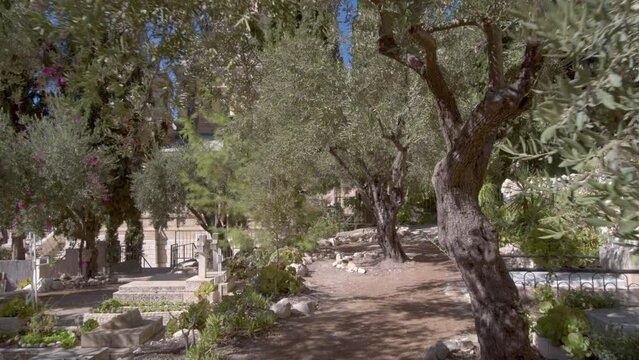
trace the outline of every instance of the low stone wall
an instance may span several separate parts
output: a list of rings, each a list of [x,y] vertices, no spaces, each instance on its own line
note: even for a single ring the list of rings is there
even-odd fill
[[[163,325],[166,325],[170,319],[174,317],[177,318],[180,314],[186,310],[181,311],[161,312],[146,312],[141,314],[143,319],[149,319],[161,317]],[[83,316],[83,323],[90,319],[94,319],[100,324],[106,323],[111,320],[115,317],[122,314],[120,313],[85,313]]]
[[[26,278],[31,279],[32,275],[32,262],[29,260],[0,260],[0,272],[5,272],[7,279],[7,291],[15,290],[17,284],[21,281]]]

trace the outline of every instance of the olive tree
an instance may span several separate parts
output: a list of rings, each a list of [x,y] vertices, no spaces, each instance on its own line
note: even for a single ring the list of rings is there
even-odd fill
[[[290,164],[289,173],[307,172],[309,168],[315,168],[319,177],[331,177],[337,174],[342,183],[356,188],[369,211],[375,216],[378,242],[385,256],[396,261],[404,261],[408,258],[402,249],[396,229],[398,212],[404,203],[410,165],[414,158],[412,147],[428,148],[430,153],[425,154],[432,161],[443,147],[438,136],[425,136],[433,126],[435,118],[417,76],[389,60],[377,54],[374,45],[374,19],[369,15],[358,18],[352,36],[357,37],[351,52],[351,69],[346,68],[336,55],[334,43],[300,32],[296,36],[283,40],[267,52],[263,59],[263,76],[257,89],[259,97],[252,115],[260,134],[270,134],[261,140],[261,147],[267,150],[269,157],[280,153],[280,164]]]
[[[437,195],[438,239],[455,261],[469,292],[483,359],[538,359],[539,355],[530,345],[528,324],[523,315],[517,290],[499,253],[497,232],[482,213],[478,203],[478,194],[482,185],[498,129],[528,110],[532,103],[532,89],[543,63],[542,46],[538,41],[528,41],[520,56],[519,64],[511,69],[506,68],[504,58],[504,11],[509,2],[499,1],[483,6],[481,1],[448,2],[448,7],[426,7],[426,2],[399,2],[373,0],[372,3],[378,14],[378,52],[419,75],[424,85],[430,92],[437,109],[439,123],[446,147],[445,156],[436,164],[432,180]],[[484,69],[487,80],[487,85],[470,110],[462,112],[460,105],[472,99],[458,99],[446,66],[440,59],[440,40],[449,33],[469,30],[483,35],[481,41],[473,45],[482,49],[488,61]],[[475,37],[471,36],[460,43],[468,45]]]

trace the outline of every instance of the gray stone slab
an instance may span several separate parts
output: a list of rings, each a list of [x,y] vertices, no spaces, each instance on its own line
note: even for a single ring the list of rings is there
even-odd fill
[[[592,329],[600,331],[619,330],[627,334],[639,334],[639,307],[629,307],[627,308],[599,309],[586,311],[586,314],[590,322]]]
[[[58,349],[47,351],[47,353],[36,356],[31,359],[33,360],[42,360],[46,359],[50,360],[54,359],[77,360],[109,360],[109,352],[107,347],[94,349],[86,348],[62,349]]]
[[[0,332],[7,333],[15,333],[27,328],[26,327],[27,321],[28,320],[15,317],[0,317]]]
[[[92,331],[81,336],[81,346],[84,348],[99,348],[103,347],[120,348],[139,346],[154,338],[158,332],[164,331],[161,318],[144,320],[144,325],[140,327],[125,329],[110,330],[99,327]]]

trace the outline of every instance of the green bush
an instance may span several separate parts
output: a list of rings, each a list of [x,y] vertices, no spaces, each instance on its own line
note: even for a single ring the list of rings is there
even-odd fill
[[[31,279],[27,277],[27,278],[22,279],[21,281],[17,283],[16,288],[19,289],[23,289],[27,286],[31,284],[30,280]]]
[[[149,312],[167,312],[180,311],[185,309],[191,304],[186,302],[175,302],[161,301],[157,302],[145,301],[121,301],[114,299],[108,299],[90,309],[90,313],[123,313],[137,307],[142,313]]]
[[[589,348],[589,340],[585,336],[588,332],[589,328],[589,324],[584,312],[580,309],[570,307],[560,304],[550,309],[545,315],[538,319],[535,329],[538,334],[549,339],[554,346],[562,346],[573,358],[580,359],[590,355]]]
[[[167,323],[165,333],[165,337],[167,338],[171,338],[179,329],[180,331],[179,324],[179,320],[175,318],[171,318]]]
[[[225,230],[225,238],[232,244],[234,248],[238,248],[242,252],[247,252],[253,249],[255,245],[253,240],[243,229],[237,228],[230,228]]]
[[[635,360],[639,351],[639,335],[634,335],[630,336],[619,331],[610,330],[605,332],[593,332],[590,334],[591,342],[591,347],[593,355],[600,360]]]
[[[178,329],[194,329],[201,330],[205,327],[206,321],[208,314],[212,311],[212,306],[207,300],[201,300],[197,302],[192,304],[191,304],[185,312],[181,313],[178,319]]]
[[[557,304],[554,294],[550,285],[545,285],[547,286],[542,286],[535,288],[533,294],[537,304],[539,312],[543,314],[547,313],[551,309]]]
[[[287,266],[294,263],[302,263],[302,255],[300,251],[293,247],[287,246],[275,250],[271,255],[269,263],[272,264],[276,264],[283,265]]]
[[[584,310],[606,308],[611,308],[619,306],[619,302],[612,293],[606,292],[601,292],[569,290],[570,291],[563,292],[559,297],[558,302],[567,306]]]
[[[299,243],[312,246],[310,249],[301,249],[304,251],[312,251],[316,246],[319,239],[332,237],[339,232],[344,230],[345,219],[339,214],[328,213],[318,218],[316,222],[311,225],[303,237],[305,241]]]
[[[58,319],[56,315],[52,314],[48,314],[41,312],[36,314],[30,319],[28,324],[31,333],[41,335],[48,335],[52,333]]]
[[[59,331],[52,332],[48,334],[41,334],[30,332],[20,337],[21,343],[33,345],[42,344],[48,344],[55,343],[59,341],[61,342],[61,347],[67,349],[75,347],[77,339],[74,333],[70,331],[64,330],[57,330]]]
[[[246,290],[240,294],[230,297],[226,297],[219,303],[214,306],[211,313],[206,320],[206,325],[204,329],[201,333],[201,339],[196,345],[190,348],[187,354],[187,359],[200,359],[219,358],[220,354],[215,351],[215,347],[222,341],[233,337],[242,336],[250,336],[275,324],[276,318],[274,314],[267,310],[270,304],[269,299],[252,290]]]
[[[248,280],[254,277],[257,273],[257,268],[253,262],[246,254],[240,253],[233,257],[225,258],[223,264],[227,270],[227,272],[229,275],[229,280],[242,281]]]
[[[200,301],[206,300],[211,293],[215,290],[214,285],[209,282],[207,282],[199,285],[197,289],[195,290],[194,294],[196,298]]]
[[[25,302],[24,297],[15,297],[5,304],[0,308],[0,317],[18,317],[24,319],[28,319],[32,317],[37,313],[44,309],[44,304],[39,303],[36,309],[34,306]]]
[[[256,290],[261,294],[272,297],[276,297],[282,295],[293,295],[298,293],[301,289],[301,283],[294,270],[285,265],[281,264],[278,266],[275,264],[270,264],[260,269],[256,282]]]
[[[80,328],[80,335],[83,335],[93,330],[99,326],[99,323],[94,319],[88,319],[88,320],[84,322],[82,326]]]

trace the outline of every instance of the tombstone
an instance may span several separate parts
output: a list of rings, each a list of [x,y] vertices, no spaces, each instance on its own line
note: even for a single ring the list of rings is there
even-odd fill
[[[210,239],[208,239],[206,235],[201,235],[197,237],[198,259],[198,278],[205,279],[208,266],[208,259],[210,251]]]

